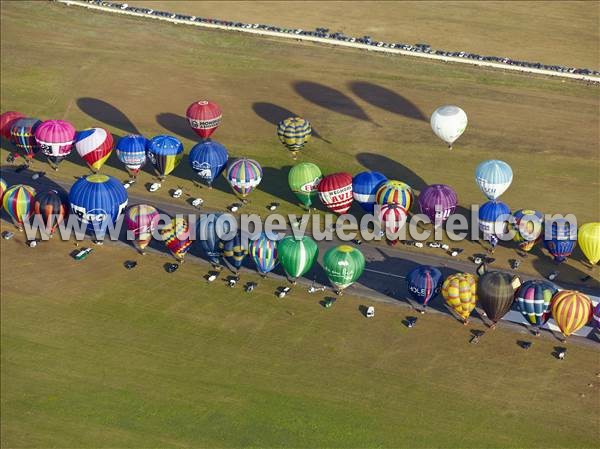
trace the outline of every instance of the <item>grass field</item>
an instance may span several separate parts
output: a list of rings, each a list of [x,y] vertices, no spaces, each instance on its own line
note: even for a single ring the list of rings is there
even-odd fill
[[[175,274],[166,274],[161,265],[169,259],[154,254],[139,259],[140,265],[132,272],[119,267],[122,261],[133,256],[133,250],[109,245],[99,248],[84,262],[74,262],[68,255],[74,246],[55,240],[30,251],[18,236],[10,242],[2,241],[2,390],[2,447],[464,447],[541,447],[597,447],[600,410],[598,348],[569,344],[568,358],[562,363],[550,355],[557,342],[543,337],[526,353],[516,345],[517,339],[527,337],[501,327],[485,336],[477,347],[469,344],[470,330],[447,316],[428,314],[410,331],[401,324],[409,309],[377,303],[375,319],[365,320],[357,307],[370,304],[347,294],[328,311],[317,304],[322,298],[297,291],[282,301],[274,297],[275,281],[262,281],[253,296],[220,284],[206,285],[201,277],[207,267],[188,262]],[[244,282],[254,277],[244,273]]]

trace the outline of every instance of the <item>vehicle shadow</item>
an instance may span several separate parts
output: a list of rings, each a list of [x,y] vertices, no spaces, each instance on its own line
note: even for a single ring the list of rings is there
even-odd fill
[[[395,92],[387,88],[370,82],[362,81],[353,81],[347,84],[352,92],[358,97],[364,101],[372,105],[392,113],[417,120],[428,121],[428,119],[416,105],[409,100]]]
[[[276,126],[281,121],[289,117],[294,117],[299,115],[289,110],[272,103],[264,102],[255,102],[252,106],[253,111],[262,119]],[[312,133],[312,137],[319,139],[329,144],[332,142],[322,137],[311,122]]]

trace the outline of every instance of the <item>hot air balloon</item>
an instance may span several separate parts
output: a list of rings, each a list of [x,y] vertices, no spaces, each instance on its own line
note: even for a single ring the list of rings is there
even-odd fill
[[[451,105],[445,105],[436,109],[431,116],[430,123],[433,132],[442,140],[447,143],[449,148],[452,149],[453,144],[463,133],[467,127],[468,121],[466,113],[459,107]]]
[[[496,271],[485,272],[479,279],[477,287],[477,292],[479,303],[485,312],[487,316],[493,323],[492,328],[509,311],[514,300],[515,291],[520,285],[519,278],[507,273]]]
[[[581,226],[578,231],[578,242],[581,250],[592,266],[596,265],[600,259],[600,222],[593,222],[589,223],[586,223]]]
[[[156,173],[160,180],[164,180],[166,176],[170,174],[179,164],[183,156],[184,146],[176,137],[165,135],[154,136],[148,143],[147,148],[147,156],[154,168]]]
[[[251,159],[242,158],[232,161],[226,169],[226,177],[232,188],[237,194],[244,198],[256,188],[260,183],[263,175],[261,166],[255,161]]]
[[[448,217],[454,213],[458,204],[458,200],[456,192],[450,186],[442,184],[434,184],[425,188],[421,193],[418,200],[421,212],[427,216],[435,226],[439,226],[448,219]]]
[[[239,230],[232,239],[225,241],[221,241],[219,245],[222,251],[224,260],[233,272],[237,274],[239,271],[248,252],[247,248],[242,241],[241,230]]]
[[[550,316],[550,306],[552,298],[557,293],[557,288],[550,282],[542,280],[528,280],[523,283],[514,297],[519,309],[527,321],[531,324],[540,327],[547,321]]]
[[[550,229],[545,229],[544,245],[553,258],[555,262],[560,263],[564,262],[571,254],[576,244],[577,238],[577,228],[564,218],[561,218],[545,224],[546,226],[550,223],[551,225]]]
[[[287,236],[277,242],[277,252],[280,263],[286,273],[289,280],[294,283],[298,277],[302,276],[311,269],[318,256],[318,248],[316,242],[307,235],[297,239],[293,236]]]
[[[468,319],[477,302],[477,279],[473,275],[466,273],[456,273],[446,278],[442,286],[442,295],[449,307],[458,315],[462,318],[464,324],[468,324]]]
[[[481,190],[488,199],[495,200],[503,194],[508,189],[512,182],[513,178],[513,173],[511,168],[506,162],[498,160],[488,160],[479,164],[476,170],[475,176],[476,182]]]
[[[365,212],[373,214],[374,210],[374,206],[376,203],[376,193],[380,186],[388,180],[383,174],[376,172],[365,171],[354,176],[352,184],[353,196],[354,200],[362,207]]]
[[[435,297],[439,293],[442,282],[442,275],[441,271],[434,267],[425,265],[420,265],[411,270],[407,275],[406,280],[408,291],[412,298],[424,306],[427,307],[429,301]]]
[[[188,108],[186,112],[186,116],[190,125],[196,134],[203,139],[208,139],[221,123],[222,113],[218,105],[209,101],[203,100],[192,103]]]
[[[349,245],[341,245],[330,249],[325,254],[323,260],[323,268],[329,280],[336,290],[336,293],[342,294],[343,290],[351,285],[361,277],[365,267],[365,258],[361,251]]]
[[[171,223],[165,226],[160,232],[166,247],[167,247],[173,256],[182,264],[186,254],[190,248],[192,243],[189,226],[186,220],[181,217],[177,216],[172,219]]]
[[[57,227],[64,219],[68,213],[69,207],[68,198],[64,195],[56,190],[51,190],[37,193],[34,199],[34,213],[40,217],[44,224],[46,233],[51,236],[53,235]]]
[[[576,291],[570,290],[562,290],[555,294],[552,299],[551,306],[552,317],[559,327],[565,337],[567,337],[576,332],[588,323],[592,317],[592,303],[588,296]]]
[[[312,131],[310,123],[306,120],[300,117],[290,117],[278,123],[277,128],[277,135],[282,143],[292,154],[294,161],[297,157],[297,152],[301,150],[305,144],[310,139]]]
[[[318,193],[318,186],[322,179],[322,173],[318,166],[312,163],[306,162],[302,162],[292,167],[288,175],[288,181],[290,188],[302,204],[308,209],[309,209]]]
[[[101,128],[89,128],[76,133],[75,144],[75,148],[78,153],[87,164],[90,169],[93,173],[97,173],[109,157],[113,149],[113,139],[112,134],[105,129]]]
[[[46,155],[49,163],[56,171],[58,168],[58,164],[63,160],[71,153],[76,133],[74,126],[69,122],[62,120],[49,120],[40,124],[35,131],[35,139],[42,153]]]
[[[2,178],[0,178],[0,202],[1,202],[4,195],[4,194],[8,188],[8,185],[6,181]]]
[[[328,175],[323,178],[318,185],[319,198],[324,205],[330,210],[335,213],[342,214],[346,213],[350,209],[353,200],[352,181],[352,177],[349,173],[341,172]]]
[[[398,232],[406,223],[408,214],[404,208],[397,204],[384,204],[379,211],[379,218],[390,245],[396,245],[398,241],[398,236],[395,236]]]
[[[12,126],[10,130],[10,140],[15,146],[18,152],[22,153],[27,163],[39,152],[40,147],[35,137],[35,133],[36,131],[42,123],[41,121],[36,118],[21,118],[12,122]]]
[[[542,213],[538,211],[526,209],[522,209],[513,213],[514,220],[511,223],[511,228],[515,231],[514,241],[518,242],[519,248],[524,251],[529,252],[542,237],[543,225],[544,217]]]
[[[34,188],[30,186],[21,184],[18,184],[11,187],[4,193],[2,201],[4,209],[8,214],[16,227],[21,231],[24,222],[30,218],[34,211],[33,207],[34,199],[36,192]]]
[[[115,149],[117,157],[125,166],[128,172],[133,179],[135,178],[146,161],[146,150],[148,145],[148,141],[143,135],[128,135],[119,139]]]
[[[22,113],[14,111],[6,111],[0,115],[0,136],[7,140],[11,141],[11,129],[15,122],[20,119],[26,117]]]
[[[72,186],[69,193],[69,199],[71,212],[76,215],[81,222],[86,225],[88,231],[94,233],[97,240],[102,240],[109,225],[115,223],[119,218],[127,206],[128,200],[127,192],[120,181],[113,177],[99,174],[94,174],[78,179]]]
[[[600,301],[595,307],[593,311],[593,323],[595,328],[600,329]]]
[[[256,240],[251,241],[250,245],[249,252],[255,263],[259,272],[263,277],[277,266],[277,241],[271,239],[264,233],[262,233]]]
[[[506,234],[508,229],[507,225],[510,219],[511,212],[509,207],[501,201],[488,201],[481,206],[479,210],[479,227],[483,234],[484,240],[490,240],[492,236],[500,237]]]
[[[141,254],[145,254],[145,249],[150,243],[153,236],[153,232],[157,227],[160,218],[158,210],[153,206],[145,204],[140,204],[129,207],[125,215],[125,222],[127,229],[133,235],[128,235],[128,239],[132,238],[132,243]]]
[[[409,211],[413,201],[413,193],[411,187],[407,184],[400,181],[390,180],[381,185],[381,187],[377,190],[376,197],[376,202],[381,205],[386,204],[397,204],[403,207],[407,212]]]
[[[198,222],[198,234],[197,239],[202,249],[210,263],[216,268],[221,268],[221,258],[223,254],[223,249],[221,245],[221,237],[227,235],[230,231],[230,226],[228,221],[223,219],[219,220],[219,217],[225,214],[211,214],[207,215],[203,215]]]
[[[192,168],[205,183],[211,188],[212,182],[222,173],[226,166],[228,161],[228,153],[225,147],[221,144],[212,140],[208,140],[196,144],[192,149],[189,156],[189,161]]]

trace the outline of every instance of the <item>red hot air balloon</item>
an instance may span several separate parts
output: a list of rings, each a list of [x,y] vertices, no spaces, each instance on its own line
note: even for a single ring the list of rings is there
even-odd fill
[[[347,212],[350,208],[353,200],[352,181],[353,181],[352,176],[348,173],[342,172],[325,176],[321,181],[318,186],[319,197],[323,204],[334,213],[343,214]]]
[[[5,139],[11,141],[11,129],[14,123],[21,118],[25,118],[25,116],[19,112],[13,111],[8,111],[0,114],[0,135]]]
[[[206,100],[202,100],[193,103],[189,106],[186,112],[186,116],[194,132],[203,139],[208,139],[221,123],[222,113],[220,107],[214,103]]]

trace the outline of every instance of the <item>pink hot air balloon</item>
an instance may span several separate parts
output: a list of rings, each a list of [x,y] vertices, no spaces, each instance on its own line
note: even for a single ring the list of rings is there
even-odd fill
[[[203,139],[209,138],[220,124],[221,123],[222,113],[220,107],[214,103],[206,100],[202,100],[193,103],[189,106],[186,112],[186,116],[190,125],[196,134]]]
[[[441,225],[456,209],[458,202],[457,194],[450,186],[442,184],[434,184],[425,188],[421,193],[418,200],[421,212],[427,216],[435,226]]]
[[[76,131],[72,124],[63,120],[48,120],[39,125],[35,131],[35,138],[41,150],[47,157],[49,163],[56,171],[58,168],[58,164],[70,154],[75,139]]]
[[[3,138],[7,140],[11,140],[11,129],[14,123],[18,120],[26,117],[22,113],[14,111],[6,111],[0,115],[0,134]]]
[[[335,213],[342,214],[346,213],[350,208],[353,202],[352,177],[349,173],[342,172],[328,175],[321,180],[318,186],[319,197],[323,204],[330,210]]]

